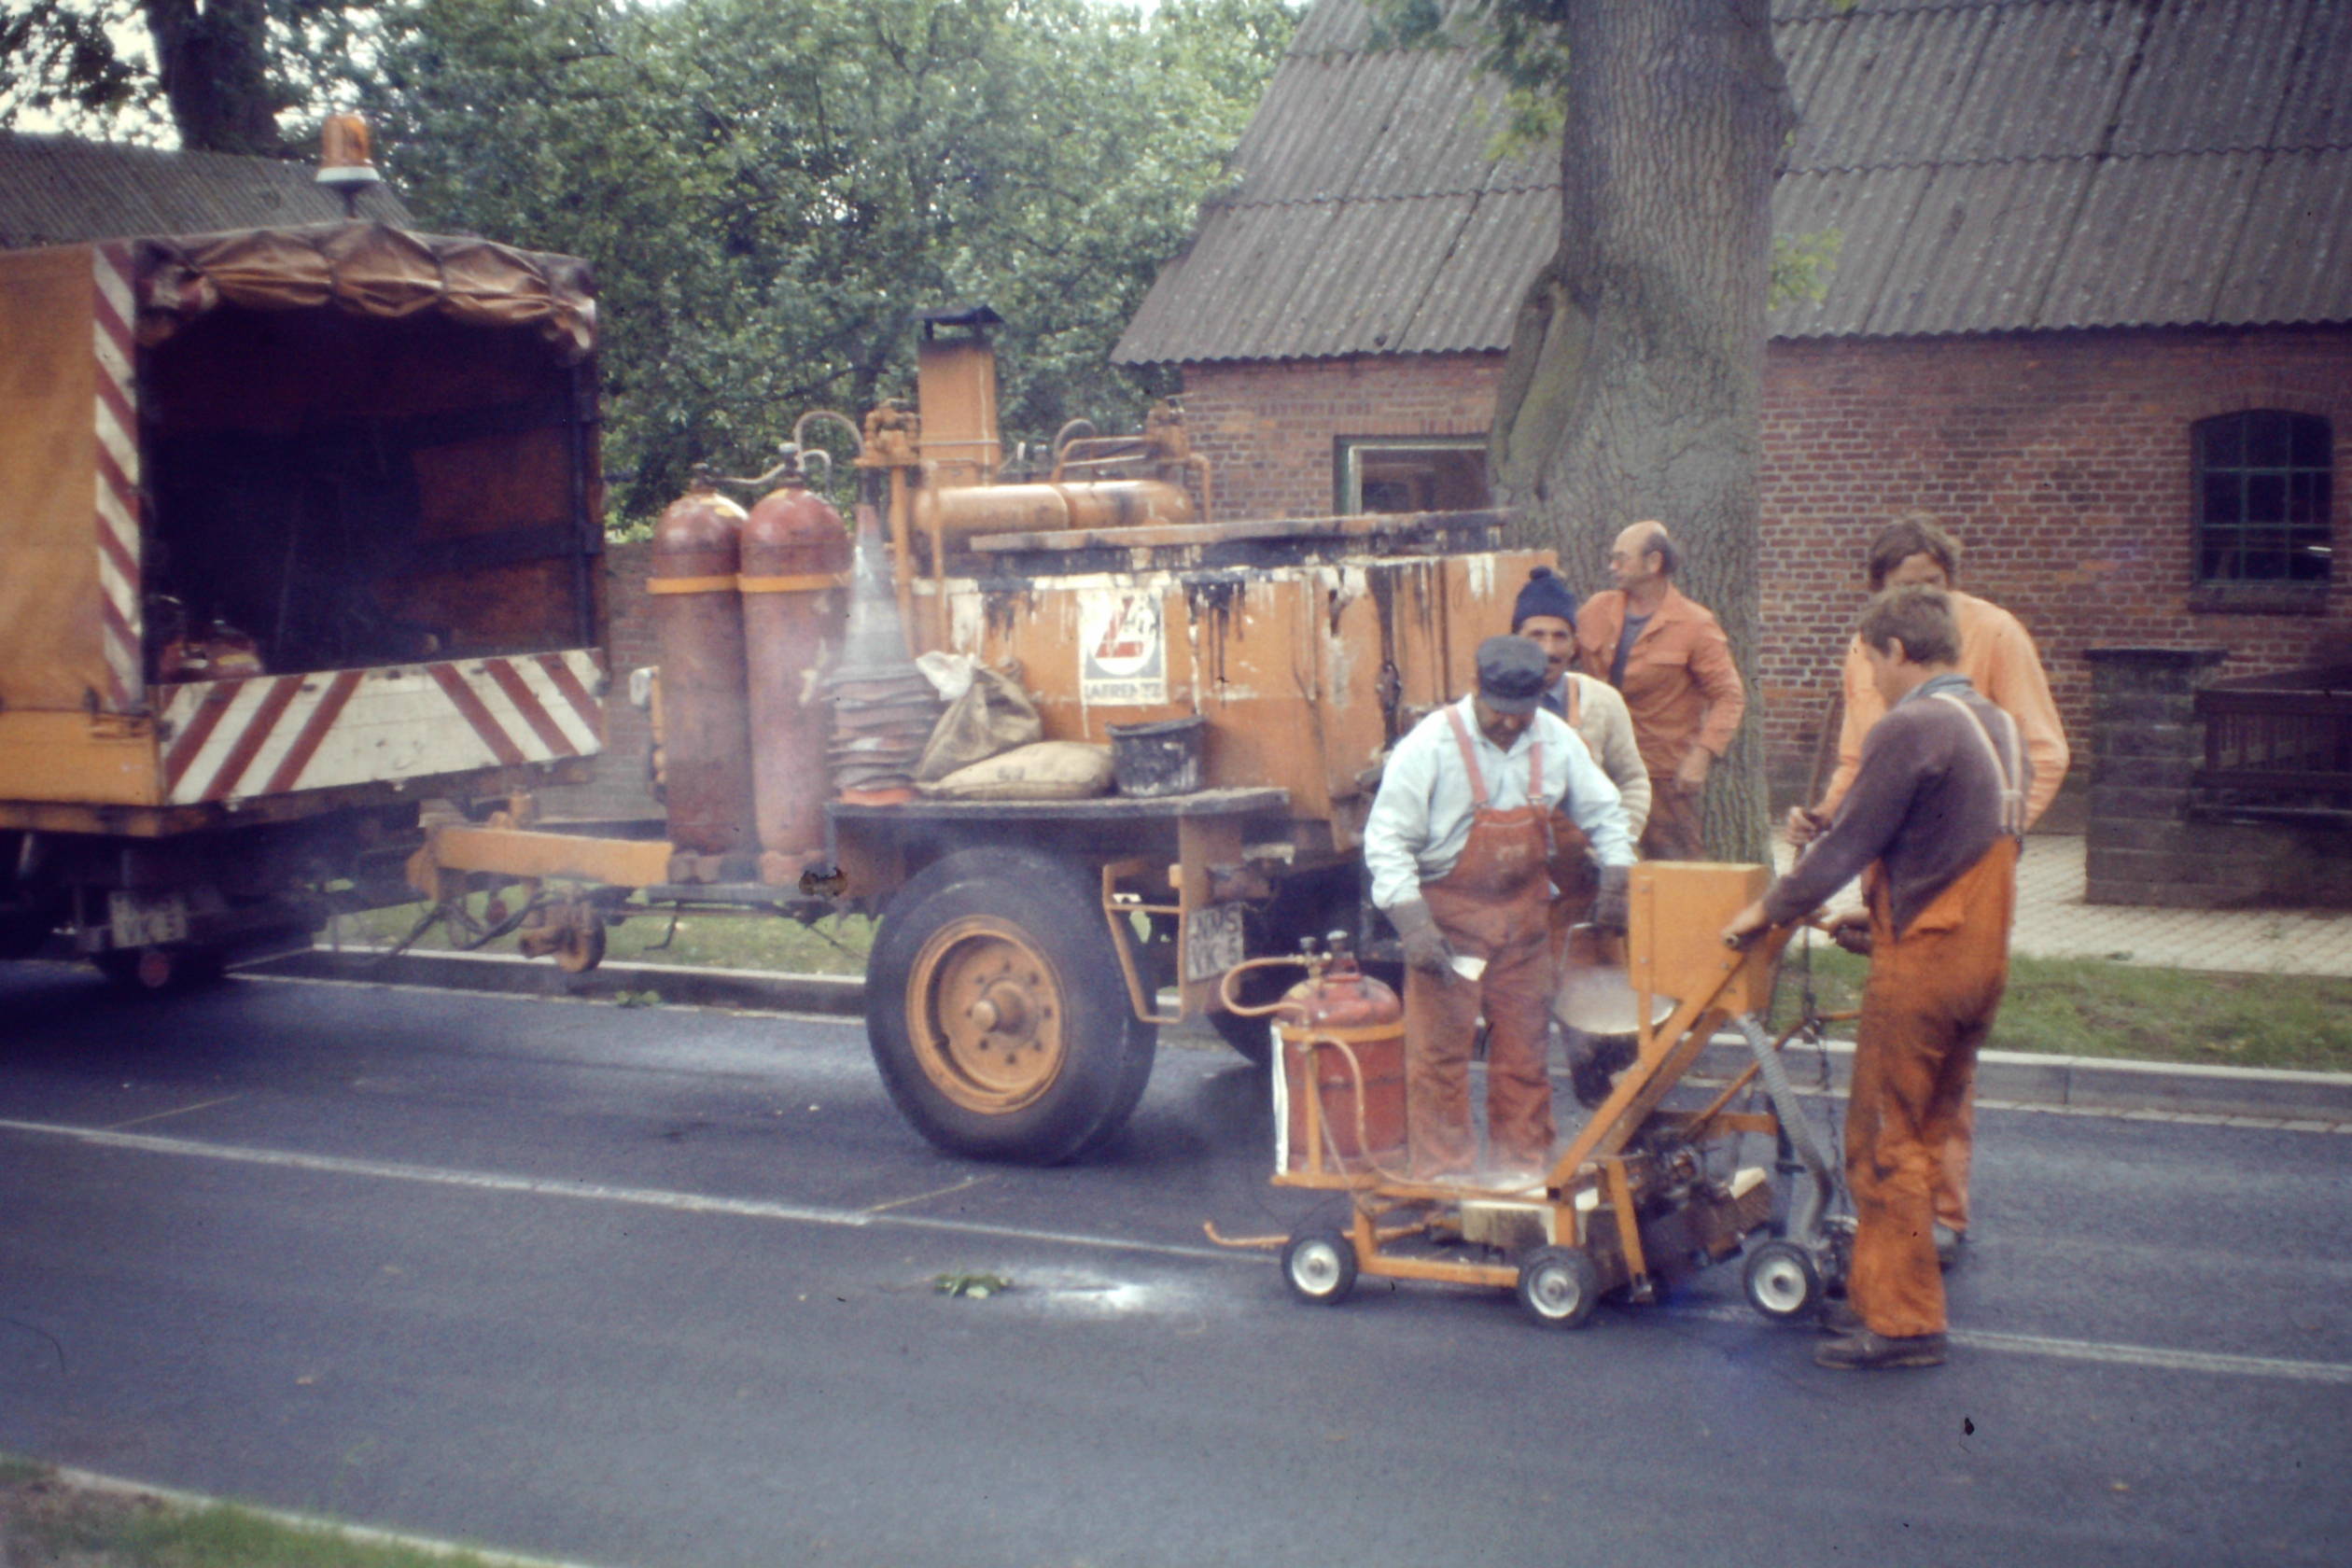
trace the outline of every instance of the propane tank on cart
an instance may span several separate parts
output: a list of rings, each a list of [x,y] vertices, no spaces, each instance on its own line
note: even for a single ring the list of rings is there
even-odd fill
[[[825,754],[832,712],[820,679],[838,650],[846,620],[851,552],[847,529],[836,510],[807,488],[796,447],[786,447],[777,488],[756,502],[742,526],[739,587],[748,663],[749,731],[762,882],[789,885],[823,856],[824,805],[832,786]]]
[[[712,488],[707,470],[698,468],[687,493],[665,510],[654,530],[648,591],[652,599],[661,673],[667,832],[675,851],[669,874],[676,883],[749,879],[756,866],[756,834],[743,609],[737,583],[745,511]]]
[[[1407,1144],[1404,1009],[1395,991],[1360,968],[1347,933],[1336,931],[1326,939],[1328,951],[1317,954],[1312,937],[1300,944],[1309,976],[1287,991],[1274,1012],[1286,1112],[1278,1166],[1292,1171],[1330,1170],[1334,1163],[1402,1165]]]

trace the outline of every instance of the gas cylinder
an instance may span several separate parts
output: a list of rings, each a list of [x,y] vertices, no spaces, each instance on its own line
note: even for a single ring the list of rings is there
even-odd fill
[[[1309,976],[1286,992],[1275,1015],[1288,1115],[1281,1161],[1289,1170],[1324,1172],[1366,1162],[1401,1167],[1407,1144],[1404,1011],[1395,990],[1361,970],[1343,933],[1333,933],[1326,956],[1308,955]]]
[[[823,853],[824,804],[832,790],[825,749],[831,733],[830,704],[819,679],[839,648],[846,618],[851,550],[847,527],[837,511],[809,489],[790,450],[778,488],[757,501],[743,526],[739,588],[749,667],[749,701],[761,880],[791,885]]]
[[[736,589],[745,511],[715,491],[699,469],[687,493],[665,511],[654,530],[650,578],[660,662],[666,807],[674,881],[749,880],[756,866],[756,834],[742,600]]]

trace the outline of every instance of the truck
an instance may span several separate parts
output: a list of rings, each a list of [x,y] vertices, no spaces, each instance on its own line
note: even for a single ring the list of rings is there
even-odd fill
[[[308,944],[332,911],[411,901],[406,863],[424,846],[427,804],[458,819],[555,783],[585,780],[603,744],[604,613],[595,304],[588,268],[576,259],[352,222],[46,246],[0,254],[0,958],[64,949],[128,985],[166,989],[241,958]]]
[[[1202,1018],[1255,1060],[1272,1051],[1266,1020],[1231,1012],[1283,988],[1264,968],[1222,984],[1239,963],[1345,930],[1377,960],[1382,950],[1362,898],[1359,846],[1385,749],[1420,717],[1470,686],[1477,642],[1505,629],[1515,591],[1552,552],[1511,547],[1497,511],[1247,520],[1213,516],[1214,474],[1172,402],[1156,406],[1135,436],[1068,428],[1037,462],[1006,449],[997,420],[993,312],[944,310],[923,319],[914,402],[830,417],[856,432],[854,528],[791,474],[747,512],[702,486],[679,500],[656,530],[650,590],[657,619],[666,820],[633,838],[524,819],[434,824],[411,871],[419,890],[462,923],[468,890],[519,884],[535,914],[538,950],[589,965],[612,920],[689,910],[815,921],[844,911],[877,916],[863,991],[871,1054],[899,1111],[936,1146],[975,1158],[1056,1163],[1094,1149],[1124,1126],[1145,1088],[1160,1028]],[[1076,798],[1048,787],[947,797],[914,787],[910,767],[940,709],[915,660],[935,653],[1016,676],[1045,740],[1109,748],[1122,787]]]

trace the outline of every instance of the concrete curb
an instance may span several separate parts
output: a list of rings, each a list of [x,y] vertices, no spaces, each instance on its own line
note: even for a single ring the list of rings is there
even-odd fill
[[[567,975],[549,961],[486,954],[406,953],[391,959],[370,949],[320,947],[252,966],[245,972],[276,976],[615,1001],[623,993],[654,994],[661,1003],[850,1016],[863,1013],[864,982],[855,977],[786,974],[679,966],[609,964],[583,975]],[[2167,1114],[2247,1118],[2325,1127],[2352,1126],[2352,1075],[1986,1051],[1980,1058],[1977,1090],[1981,1101],[2109,1114]],[[1695,1070],[1701,1077],[1729,1078],[1750,1060],[1744,1044],[1727,1035],[1711,1044]],[[1831,1090],[1842,1092],[1850,1077],[1852,1046],[1834,1042],[1827,1046]],[[1812,1047],[1791,1046],[1791,1072],[1800,1090],[1817,1086]]]

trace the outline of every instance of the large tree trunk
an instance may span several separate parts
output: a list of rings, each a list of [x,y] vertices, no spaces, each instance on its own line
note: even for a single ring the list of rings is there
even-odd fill
[[[159,81],[185,148],[270,156],[285,151],[274,119],[276,106],[268,79],[268,18],[265,0],[140,0],[157,54]]]
[[[1684,548],[1678,585],[1721,618],[1750,689],[1749,718],[1707,792],[1708,840],[1717,855],[1760,859],[1767,833],[1757,692],[1759,403],[1771,248],[1770,202],[1778,153],[1796,118],[1771,35],[1769,0],[1577,0],[1565,7],[1572,80],[1566,100],[1561,246],[1521,303],[1492,427],[1491,461],[1496,485],[1530,541],[1556,545],[1570,581],[1586,591],[1610,586],[1603,567],[1609,539],[1629,522],[1664,520]]]

